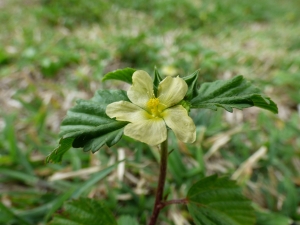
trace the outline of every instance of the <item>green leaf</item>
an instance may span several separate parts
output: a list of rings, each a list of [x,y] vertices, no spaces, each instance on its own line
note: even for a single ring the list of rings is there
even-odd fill
[[[192,108],[206,108],[214,110],[217,110],[217,107],[221,107],[230,112],[235,108],[242,110],[242,109],[254,106],[269,110],[274,113],[278,113],[278,109],[276,104],[269,98],[262,95],[259,89],[255,87],[249,82],[244,79],[243,76],[237,76],[233,78],[225,81],[220,80],[213,82],[203,83],[200,88],[196,97],[191,100]]]
[[[139,225],[136,219],[130,216],[126,215],[123,215],[125,216],[122,216],[118,219],[117,224],[120,225]]]
[[[186,82],[188,86],[188,90],[185,97],[186,100],[189,100],[197,96],[198,92],[197,88],[197,84],[198,78],[199,70],[196,71],[190,75],[189,75],[185,77],[183,77],[183,81],[184,79],[185,81]]]
[[[111,80],[111,79],[123,81],[127,83],[132,84],[132,76],[136,69],[130,68],[125,68],[123,69],[119,69],[108,73],[103,77],[102,81]]]
[[[61,207],[66,200],[70,198],[70,197],[74,192],[75,187],[73,186],[72,188],[68,190],[60,196],[57,196],[51,203],[51,207],[47,210],[47,214],[45,215],[44,220],[45,222],[49,220],[54,213],[56,211]]]
[[[264,212],[258,211],[257,213],[256,211],[256,216],[257,222],[256,220],[256,225],[287,225],[291,224],[291,220],[287,217],[279,214],[278,213]]]
[[[11,224],[12,221],[17,222],[13,224],[30,225],[30,223],[15,213],[8,207],[6,207],[1,201],[0,204],[0,224]]]
[[[158,68],[155,68],[154,77],[153,86],[154,84],[154,93],[156,97],[157,95],[158,87],[159,83],[163,80],[162,79],[157,69]]]
[[[59,146],[52,151],[46,158],[46,162],[49,163],[54,163],[59,162],[61,161],[63,156],[72,146],[72,144],[74,140],[74,138],[61,138],[59,142]]]
[[[201,180],[193,185],[188,192],[187,198],[188,202],[188,208],[194,221],[198,225],[253,225],[255,222],[254,210],[251,206],[251,202],[243,196],[239,187],[232,181],[225,177],[219,179],[216,174],[212,176],[208,177]]]
[[[163,80],[161,77],[161,76],[158,71],[156,67],[155,69],[154,78],[154,86],[158,87],[159,83]]]
[[[67,115],[61,124],[60,131],[62,138],[59,145],[46,159],[47,162],[60,162],[64,153],[72,147],[77,148],[83,148],[84,151],[92,151],[93,153],[99,150],[105,144],[110,147],[118,142],[122,136],[124,127],[128,122],[123,122],[117,121],[108,117],[105,112],[107,105],[113,102],[124,100],[125,101],[129,101],[125,91],[119,90],[102,90],[96,92],[95,96],[90,100],[78,100],[76,105],[67,112]]]
[[[92,151],[93,153],[97,151],[105,144],[110,147],[116,143],[122,137],[123,131],[123,127],[128,123],[126,122],[113,121],[107,124],[99,125],[92,129],[85,129],[85,130],[74,133],[67,134],[66,137],[75,137],[74,142],[73,140],[72,146],[75,148],[80,148],[82,147],[84,151]]]
[[[299,194],[298,190],[299,190],[295,185],[293,181],[288,177],[284,177],[283,180],[282,184],[280,185],[282,190],[280,191],[285,194],[285,198],[283,202],[282,210],[281,213],[287,216],[294,217],[295,215],[299,215],[299,213],[297,213],[297,210],[299,202]]]
[[[6,176],[15,180],[17,180],[21,182],[24,182],[25,184],[35,186],[39,181],[38,177],[34,175],[26,173],[26,171],[18,171],[18,170],[2,168],[0,166],[0,173],[2,176]]]
[[[53,220],[48,224],[53,225],[62,225],[66,224],[71,225],[95,224],[100,225],[118,225],[113,215],[104,205],[104,204],[95,200],[87,198],[81,198],[76,200],[66,203],[63,211],[61,214],[55,216]]]

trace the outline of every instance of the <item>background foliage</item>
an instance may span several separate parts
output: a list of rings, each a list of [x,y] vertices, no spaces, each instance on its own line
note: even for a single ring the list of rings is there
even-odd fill
[[[65,200],[88,196],[105,202],[105,206],[113,211],[120,221],[130,220],[127,215],[137,216],[139,224],[144,224],[151,211],[154,200],[151,196],[155,189],[158,155],[158,151],[125,137],[115,146],[92,154],[76,149],[67,152],[61,164],[45,164],[45,158],[58,143],[59,126],[68,109],[75,105],[75,99],[90,99],[98,89],[128,89],[123,83],[115,81],[101,81],[104,74],[117,68],[131,67],[146,70],[153,75],[155,65],[162,75],[187,75],[200,68],[198,82],[208,82],[217,79],[228,79],[240,73],[260,88],[279,105],[279,116],[253,108],[242,111],[234,110],[233,115],[220,109],[216,112],[204,109],[190,112],[197,125],[197,143],[190,145],[178,143],[172,135],[170,146],[174,150],[170,156],[166,193],[170,199],[184,197],[192,184],[204,176],[216,173],[231,176],[242,185],[245,195],[256,203],[258,225],[267,225],[266,221],[273,225],[296,224],[300,219],[299,213],[300,157],[299,105],[300,27],[299,1],[269,0],[261,1],[205,0],[155,1],[147,2],[139,0],[125,1],[116,0],[108,1],[73,0],[69,1],[47,0],[0,0],[0,131],[0,223],[9,225],[20,224],[45,224],[50,221],[54,213],[63,213],[62,205]],[[172,210],[161,215],[162,224],[193,224],[185,206],[171,206]],[[126,162],[113,165],[125,156]]]

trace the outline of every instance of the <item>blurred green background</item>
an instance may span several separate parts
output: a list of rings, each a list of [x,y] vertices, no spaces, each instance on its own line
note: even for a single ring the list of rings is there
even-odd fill
[[[54,149],[58,142],[59,125],[67,110],[74,105],[77,98],[89,99],[97,89],[121,88],[126,90],[128,86],[120,82],[109,81],[104,84],[101,80],[104,74],[113,70],[126,67],[143,69],[153,74],[155,65],[161,74],[185,76],[200,68],[199,83],[228,78],[241,74],[258,86],[279,105],[279,114],[275,115],[260,109],[253,108],[242,111],[235,110],[233,114],[220,111],[199,110],[190,112],[197,126],[197,141],[193,144],[178,143],[172,135],[169,147],[174,149],[169,159],[168,179],[166,189],[169,198],[183,198],[191,184],[203,177],[215,173],[228,175],[236,179],[242,187],[246,196],[252,200],[257,211],[257,225],[277,225],[300,224],[300,132],[299,128],[300,80],[300,0],[294,0],[179,0],[175,1],[109,0],[0,0],[0,200],[0,224],[10,225],[29,224],[48,224],[55,212],[59,214],[64,200],[87,196],[104,201],[117,217],[127,214],[138,217],[140,224],[145,224],[151,212],[158,171],[158,153],[156,148],[152,148],[125,137],[113,148],[106,148],[94,154],[84,153],[79,149],[72,149],[64,156],[62,164],[44,164],[45,157]],[[185,206],[170,206],[170,211],[164,210],[161,216],[161,224],[193,224]],[[96,172],[113,164],[126,154],[126,164],[115,167],[105,173]]]

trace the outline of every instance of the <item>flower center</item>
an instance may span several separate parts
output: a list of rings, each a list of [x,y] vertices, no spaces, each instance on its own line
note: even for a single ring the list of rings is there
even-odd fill
[[[147,106],[150,110],[153,117],[159,117],[160,111],[159,113],[158,107],[160,103],[159,99],[157,98],[152,98],[147,102]]]

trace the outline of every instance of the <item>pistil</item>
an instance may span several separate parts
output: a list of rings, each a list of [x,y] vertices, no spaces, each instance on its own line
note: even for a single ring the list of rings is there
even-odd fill
[[[147,106],[150,110],[153,117],[159,117],[159,112],[158,107],[160,103],[159,99],[157,98],[152,98],[147,102]]]

